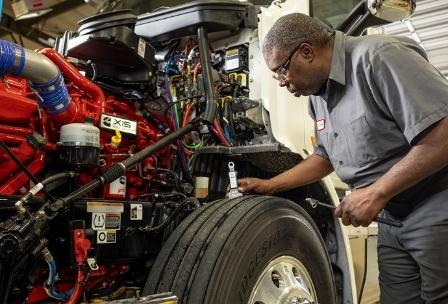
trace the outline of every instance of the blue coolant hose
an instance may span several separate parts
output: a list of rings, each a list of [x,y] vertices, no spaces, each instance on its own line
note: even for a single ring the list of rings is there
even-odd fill
[[[31,81],[32,86],[36,91],[40,97],[38,101],[41,107],[49,114],[57,114],[65,112],[69,107],[71,103],[71,98],[65,85],[63,77],[56,65],[43,55],[27,50],[21,46],[2,39],[0,39],[0,76],[4,76],[10,74],[27,78]],[[39,69],[48,69],[49,67],[54,70],[47,75],[45,79],[39,79],[35,77],[39,73]],[[3,2],[0,0],[0,4]]]

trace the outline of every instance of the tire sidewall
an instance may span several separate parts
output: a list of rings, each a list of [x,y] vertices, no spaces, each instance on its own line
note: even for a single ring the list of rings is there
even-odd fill
[[[258,279],[271,261],[282,256],[294,257],[304,265],[310,276],[317,294],[317,303],[323,303],[330,304],[336,301],[334,282],[328,256],[325,249],[323,241],[315,225],[303,209],[290,201],[273,199],[256,207],[237,225],[223,248],[214,270],[207,291],[207,303],[247,303]]]

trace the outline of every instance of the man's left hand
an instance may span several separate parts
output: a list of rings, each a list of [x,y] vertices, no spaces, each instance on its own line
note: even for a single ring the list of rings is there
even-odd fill
[[[387,204],[388,200],[381,195],[370,186],[369,187],[357,189],[343,199],[341,203],[337,208],[335,212],[335,215],[341,218],[344,225],[349,225],[351,224],[356,227],[361,226],[367,227]]]

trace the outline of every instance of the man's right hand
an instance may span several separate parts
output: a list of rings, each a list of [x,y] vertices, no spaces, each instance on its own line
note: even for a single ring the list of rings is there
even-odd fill
[[[272,187],[270,180],[255,178],[241,178],[243,179],[238,179],[238,191],[245,194],[249,194],[270,195],[274,193],[274,189]]]

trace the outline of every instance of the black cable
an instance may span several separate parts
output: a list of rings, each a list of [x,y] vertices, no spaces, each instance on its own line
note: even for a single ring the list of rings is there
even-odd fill
[[[154,168],[154,172],[155,171],[163,172],[171,174],[174,180],[176,189],[179,192],[181,192],[180,179],[178,175],[173,171],[168,169],[160,168]]]
[[[196,121],[190,123],[174,132],[167,135],[155,143],[138,152],[124,161],[117,163],[110,167],[96,178],[63,198],[58,199],[55,203],[49,206],[51,211],[56,212],[63,208],[65,204],[75,200],[103,184],[111,182],[122,176],[125,171],[142,161],[147,157],[155,153],[164,147],[169,145],[176,140],[183,137],[183,136],[191,131],[195,128],[195,124],[200,123],[200,121]]]
[[[11,32],[9,32],[10,36],[15,44],[19,44],[18,43],[13,33]]]
[[[181,204],[169,215],[163,223],[157,226],[153,227],[148,227],[148,226],[138,229],[141,231],[149,233],[153,233],[160,232],[168,226],[180,213],[188,204]]]
[[[164,116],[167,122],[170,122],[170,118],[167,116],[168,112],[174,105],[186,100],[192,99],[196,99],[204,96],[202,95],[195,95],[197,96],[187,97],[183,98],[170,103],[169,103],[168,107],[164,110]]]
[[[364,272],[362,282],[358,299],[358,303],[360,304],[362,299],[363,292],[365,285],[367,273],[367,261],[368,255],[367,251],[368,247],[368,237],[366,237],[365,242],[365,248],[364,265]]]
[[[188,197],[184,194],[180,192],[165,192],[161,193],[149,193],[138,195],[132,198],[134,199],[138,198],[151,197],[155,198],[159,197],[164,198],[172,196],[180,196],[185,199]]]
[[[41,182],[35,177],[33,175],[23,163],[14,155],[2,140],[0,140],[0,146],[11,158],[16,164],[28,177],[34,184],[37,184]],[[42,189],[45,194],[51,201],[55,201],[55,198],[44,188]]]

